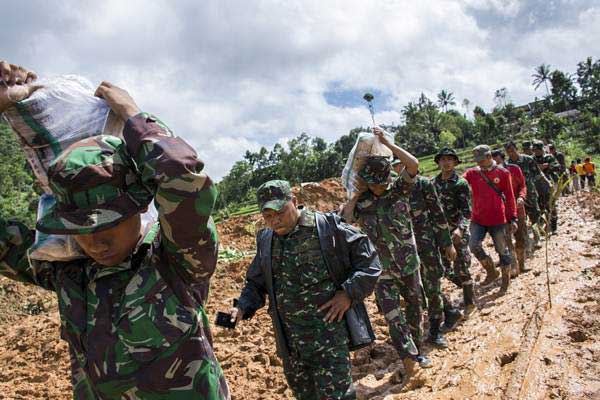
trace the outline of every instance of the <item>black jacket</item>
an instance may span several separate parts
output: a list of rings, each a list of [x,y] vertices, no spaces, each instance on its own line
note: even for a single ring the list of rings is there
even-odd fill
[[[366,235],[354,227],[342,222],[338,216],[330,213],[324,214],[316,212],[315,216],[322,254],[332,280],[339,288],[344,290],[352,298],[352,307],[344,314],[348,330],[351,350],[363,347],[373,342],[375,338],[363,300],[367,296],[372,293],[381,271],[381,265],[374,247]],[[266,296],[269,297],[269,313],[273,321],[278,355],[284,358],[288,357],[290,353],[276,305],[273,283],[271,263],[271,245],[273,233],[272,229],[263,229],[257,233],[257,253],[247,272],[245,286],[239,299],[238,307],[244,312],[244,319],[250,319],[257,310],[265,305]]]

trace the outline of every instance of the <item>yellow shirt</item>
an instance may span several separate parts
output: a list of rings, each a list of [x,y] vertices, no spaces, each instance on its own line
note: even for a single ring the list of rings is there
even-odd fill
[[[576,164],[576,170],[577,174],[581,176],[581,175],[585,175],[585,171],[583,165],[581,164]]]

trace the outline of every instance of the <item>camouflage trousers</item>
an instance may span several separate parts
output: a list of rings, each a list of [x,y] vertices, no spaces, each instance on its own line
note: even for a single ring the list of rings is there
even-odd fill
[[[457,286],[461,288],[465,285],[473,284],[472,276],[470,272],[471,260],[471,253],[468,244],[470,239],[470,235],[468,231],[464,231],[459,242],[454,244],[457,254],[455,261],[452,262],[442,253],[442,261],[447,278]]]
[[[418,252],[421,263],[421,275],[423,285],[427,299],[428,320],[439,320],[443,319],[444,302],[441,284],[441,279],[444,275],[444,270],[439,249],[435,244],[431,243],[426,244],[417,241]]]
[[[543,186],[538,190],[539,200],[539,205],[541,212],[547,219],[549,223],[549,228],[553,231],[555,231],[557,227],[557,218],[558,220],[557,211],[557,204],[552,210],[551,203],[551,195],[553,190],[551,186]]]
[[[376,285],[375,293],[377,303],[385,318],[389,328],[389,333],[393,344],[401,358],[414,357],[419,354],[418,346],[422,340],[423,336],[422,316],[423,290],[419,271],[403,277],[398,273],[391,271],[383,271]],[[406,304],[406,311],[402,308],[401,297]]]
[[[508,223],[506,227],[507,244],[512,257],[512,266],[518,270],[517,264],[524,266],[525,258],[525,253],[528,243],[526,216],[525,210],[521,208],[518,208],[517,230],[514,235],[510,233],[510,226]],[[512,241],[514,236],[514,242]]]
[[[525,206],[525,210],[531,224],[533,225],[538,223],[541,215],[538,196],[537,191],[529,191],[526,199]]]
[[[297,400],[314,400],[329,399],[352,400],[356,399],[355,390],[352,382],[350,357],[348,346],[323,347],[314,352],[303,352],[292,355],[283,361],[284,371],[288,384]]]

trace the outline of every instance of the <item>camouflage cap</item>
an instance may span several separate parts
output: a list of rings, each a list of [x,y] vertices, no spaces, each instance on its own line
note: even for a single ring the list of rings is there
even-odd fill
[[[523,150],[524,149],[530,149],[531,147],[531,141],[523,141],[521,146]]]
[[[543,150],[544,146],[544,143],[540,140],[535,140],[532,147],[535,149],[538,149]]]
[[[291,185],[286,180],[271,180],[261,185],[258,189],[256,194],[258,205],[262,213],[266,209],[272,209],[276,211],[280,211],[286,203],[292,199]]]
[[[112,136],[102,135],[81,140],[68,147],[50,166],[48,172],[50,187],[56,199],[56,204],[37,222],[37,229],[42,232],[53,234],[87,234],[110,228],[144,209],[152,199],[152,194],[141,184],[133,161],[126,150],[125,144],[122,139]]]
[[[487,155],[491,155],[491,150],[489,146],[485,145],[479,145],[475,147],[474,147],[472,151],[473,151],[473,155],[475,163],[476,162],[480,162],[486,159]]]
[[[365,180],[369,184],[383,184],[387,183],[390,175],[391,169],[391,164],[388,158],[384,156],[372,156],[368,157],[365,163],[358,173],[358,176]]]
[[[441,149],[440,149],[434,158],[434,162],[437,164],[442,156],[453,156],[456,160],[459,165],[462,162],[456,152],[453,148],[445,147]]]

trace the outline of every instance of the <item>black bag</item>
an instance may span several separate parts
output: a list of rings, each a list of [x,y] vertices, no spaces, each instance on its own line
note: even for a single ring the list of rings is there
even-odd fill
[[[346,241],[342,239],[338,227],[339,217],[332,213],[322,214],[318,213],[316,219],[318,227],[320,231],[325,230],[325,237],[333,239],[331,244],[328,239],[325,246],[321,245],[324,258],[327,260],[340,263],[344,271],[351,271],[352,267],[350,263],[349,252]],[[349,350],[353,351],[367,346],[375,341],[375,336],[364,301],[353,302],[351,306],[345,313],[345,319],[350,338]],[[329,267],[330,277],[336,286],[341,287],[343,281],[341,276],[335,276]]]

